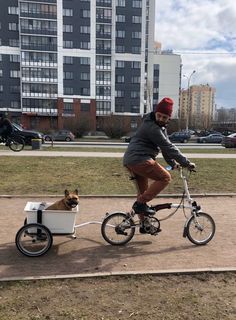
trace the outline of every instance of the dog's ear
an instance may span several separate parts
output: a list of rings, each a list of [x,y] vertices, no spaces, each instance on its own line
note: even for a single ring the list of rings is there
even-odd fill
[[[78,195],[79,193],[78,189],[75,189],[74,192],[74,194]]]
[[[66,188],[64,192],[65,196],[68,196],[69,194],[69,192]]]

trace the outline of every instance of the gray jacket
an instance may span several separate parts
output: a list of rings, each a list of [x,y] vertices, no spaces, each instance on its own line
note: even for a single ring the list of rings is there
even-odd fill
[[[159,152],[161,151],[163,156],[165,160],[169,165],[173,167],[177,162],[182,166],[188,166],[190,162],[180,151],[175,145],[171,143],[168,137],[165,127],[160,127],[156,121],[154,112],[150,112],[152,113],[147,114],[142,123],[135,134],[132,138],[125,153],[123,158],[123,162],[124,166],[129,165],[133,165],[144,162],[151,159],[155,159]]]

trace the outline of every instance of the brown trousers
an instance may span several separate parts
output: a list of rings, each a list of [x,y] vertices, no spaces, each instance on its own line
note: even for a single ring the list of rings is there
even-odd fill
[[[139,164],[126,166],[135,178],[137,185],[138,192],[137,199],[138,202],[145,203],[153,199],[169,184],[171,180],[171,176],[169,172],[162,166],[154,160],[148,160]],[[148,179],[154,180],[149,187],[148,183]]]

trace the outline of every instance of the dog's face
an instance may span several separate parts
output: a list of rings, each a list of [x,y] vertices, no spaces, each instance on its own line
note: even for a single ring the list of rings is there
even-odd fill
[[[64,200],[67,206],[71,208],[75,208],[79,203],[79,200],[78,191],[76,188],[73,192],[69,192],[66,188],[65,193],[65,198]]]

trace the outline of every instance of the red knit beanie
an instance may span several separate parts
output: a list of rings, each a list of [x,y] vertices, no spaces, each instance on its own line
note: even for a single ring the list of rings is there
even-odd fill
[[[154,112],[156,112],[154,113],[159,112],[169,116],[170,117],[171,117],[173,109],[173,105],[174,103],[172,99],[167,97],[163,98],[156,106]]]

